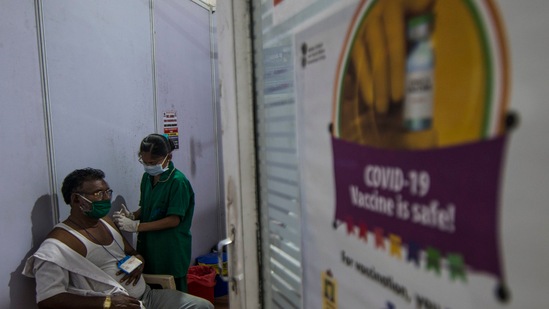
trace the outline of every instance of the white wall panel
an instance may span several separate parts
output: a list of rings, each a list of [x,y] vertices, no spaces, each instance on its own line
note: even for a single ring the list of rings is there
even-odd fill
[[[76,168],[92,167],[102,169],[106,174],[106,179],[114,191],[113,208],[118,209],[123,200],[132,211],[137,208],[142,167],[137,160],[137,152],[141,138],[154,131],[154,117],[150,9],[148,0],[89,1],[50,0],[43,2],[47,65],[55,160],[55,169],[59,198],[60,220],[66,219],[70,208],[63,202],[60,190],[64,177]]]
[[[174,163],[189,179],[194,189],[196,202],[192,228],[193,240],[193,251],[192,258],[207,253],[221,239],[218,221],[218,207],[221,203],[219,189],[218,144],[216,126],[217,121],[213,95],[212,66],[211,60],[213,55],[210,38],[210,11],[192,1],[170,0],[158,0],[154,2],[155,50],[159,132],[163,133],[162,117],[164,111],[175,111],[177,115],[179,134],[179,149],[174,152]]]
[[[48,177],[48,164],[44,128],[44,118],[42,101],[36,27],[33,0],[13,1],[1,0],[0,5],[0,143],[0,156],[2,160],[0,167],[2,174],[0,182],[0,196],[3,200],[0,204],[0,249],[2,247],[0,271],[0,308],[34,308],[34,280],[24,277],[21,273],[25,260],[37,247],[51,228],[53,223],[51,208],[51,195]]]
[[[0,245],[3,249],[0,272],[0,308],[35,308],[35,280],[20,275],[26,258],[35,251],[57,220],[64,220],[70,212],[59,191],[64,177],[72,170],[89,166],[105,170],[109,184],[114,190],[114,211],[124,202],[132,209],[136,209],[139,198],[139,184],[143,170],[137,159],[138,144],[145,135],[163,129],[155,123],[165,109],[175,109],[180,117],[181,149],[176,155],[176,165],[188,175],[197,192],[197,208],[193,230],[198,249],[195,255],[209,250],[218,239],[219,211],[218,165],[215,112],[212,95],[209,11],[191,2],[174,1],[170,2],[145,0],[89,1],[52,0],[45,1],[20,0],[0,0],[0,136],[2,160],[0,166],[4,176],[0,183],[0,195],[4,199],[0,206]],[[158,3],[159,51],[156,59],[159,69],[157,90],[154,83],[151,3]],[[163,101],[157,109],[155,93]],[[55,195],[58,195],[59,216],[56,211]]]

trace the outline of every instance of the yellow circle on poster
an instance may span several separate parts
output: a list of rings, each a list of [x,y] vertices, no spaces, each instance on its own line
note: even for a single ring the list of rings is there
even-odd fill
[[[507,53],[500,20],[492,1],[443,0],[402,0],[398,1],[365,1],[360,5],[348,34],[346,47],[340,59],[334,109],[334,136],[348,141],[382,148],[405,149],[427,149],[448,146],[481,140],[502,133],[503,116],[505,112],[508,73],[506,57]]]

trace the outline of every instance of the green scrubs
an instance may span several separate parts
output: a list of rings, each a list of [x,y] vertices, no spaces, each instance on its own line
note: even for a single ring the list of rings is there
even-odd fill
[[[170,215],[176,215],[180,217],[180,222],[178,226],[163,230],[138,233],[137,249],[145,259],[145,266],[144,273],[157,274],[170,274],[174,276],[179,290],[186,292],[187,288],[186,275],[190,265],[192,237],[190,232],[195,202],[192,186],[184,174],[175,168],[171,161],[168,170],[160,175],[160,180],[153,186],[153,177],[146,173],[142,176],[140,200],[141,212],[140,222],[147,222],[156,221]]]

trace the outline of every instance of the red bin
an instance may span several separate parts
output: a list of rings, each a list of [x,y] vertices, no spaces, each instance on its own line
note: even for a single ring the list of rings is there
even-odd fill
[[[201,265],[197,265],[195,266],[191,266],[188,271],[187,277],[188,293],[192,295],[200,297],[208,300],[213,303],[214,301],[214,287],[216,284],[215,276],[216,278],[216,271],[214,267]]]

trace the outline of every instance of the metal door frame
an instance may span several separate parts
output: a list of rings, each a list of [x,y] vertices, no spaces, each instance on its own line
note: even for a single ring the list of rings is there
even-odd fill
[[[219,59],[221,132],[222,138],[226,222],[226,234],[232,242],[228,247],[228,258],[229,302],[231,308],[248,309],[261,309],[259,269],[258,237],[259,229],[257,202],[256,160],[255,153],[254,114],[252,47],[250,28],[251,19],[248,0],[234,0],[232,1],[218,1],[217,6],[217,31]]]

